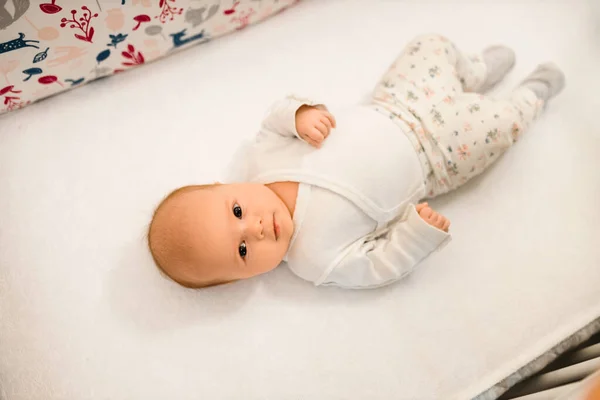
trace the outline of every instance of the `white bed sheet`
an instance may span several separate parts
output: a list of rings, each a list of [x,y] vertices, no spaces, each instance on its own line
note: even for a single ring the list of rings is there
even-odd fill
[[[502,2],[465,0],[428,2],[374,1],[305,1],[267,22],[128,73],[94,83],[0,118],[0,399],[102,399],[468,399],[480,394],[600,315],[600,211],[599,110],[600,18],[584,0]],[[430,257],[411,277],[391,287],[373,291],[348,291],[312,287],[282,268],[258,279],[200,291],[183,290],[157,274],[145,249],[145,230],[154,206],[173,187],[217,179],[240,138],[253,134],[270,102],[290,92],[316,95],[337,106],[362,101],[404,44],[416,34],[431,31],[445,33],[463,48],[475,50],[500,41],[516,48],[518,65],[500,92],[513,86],[540,61],[553,59],[565,69],[569,85],[534,129],[485,176],[435,204],[452,220],[454,240],[444,251]]]

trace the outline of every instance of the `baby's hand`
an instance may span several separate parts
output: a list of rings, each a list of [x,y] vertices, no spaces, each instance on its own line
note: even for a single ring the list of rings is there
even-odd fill
[[[421,203],[416,206],[416,210],[419,215],[424,221],[433,226],[447,233],[451,222],[445,217],[435,211],[429,207],[428,203]]]
[[[311,106],[303,105],[297,110],[295,120],[297,132],[301,138],[316,148],[320,148],[323,141],[329,134],[331,129],[336,127],[336,123],[334,117],[327,111],[321,107],[317,106]]]

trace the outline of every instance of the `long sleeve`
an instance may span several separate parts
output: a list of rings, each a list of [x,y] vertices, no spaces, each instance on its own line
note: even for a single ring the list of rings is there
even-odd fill
[[[313,101],[309,99],[302,98],[292,95],[291,95],[274,103],[270,108],[264,118],[262,124],[262,130],[266,130],[270,133],[275,133],[287,137],[295,137],[300,138],[296,129],[295,119],[297,110],[304,105],[314,106],[318,105],[322,106],[322,104]]]
[[[406,276],[413,270],[415,266],[436,250],[444,246],[452,238],[449,234],[427,224],[417,213],[415,208],[412,204],[407,211],[405,218],[395,223],[384,236],[365,241],[352,249],[340,260],[326,276],[322,277],[321,282],[314,282],[318,284],[329,285],[355,289],[380,287],[389,284]]]
[[[256,143],[268,143],[272,146],[286,146],[290,143],[286,139],[300,138],[297,132],[295,124],[295,118],[297,110],[304,105],[318,106],[326,109],[321,103],[317,103],[309,99],[301,98],[294,95],[290,95],[275,102],[268,110],[263,119],[260,130],[254,138],[242,141],[233,155],[228,166],[222,175],[222,180],[227,183],[242,182],[248,182],[251,172],[248,167],[253,163],[252,156],[252,150]]]

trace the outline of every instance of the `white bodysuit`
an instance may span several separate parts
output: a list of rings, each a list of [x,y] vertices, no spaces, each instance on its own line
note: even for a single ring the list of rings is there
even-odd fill
[[[449,239],[449,235],[427,224],[415,212],[415,204],[425,198],[440,195],[456,188],[481,173],[518,140],[543,109],[543,103],[527,86],[520,86],[505,100],[495,99],[476,92],[486,83],[487,67],[480,56],[464,54],[449,40],[439,35],[420,35],[409,43],[375,87],[371,104],[334,112],[337,124],[319,150],[300,140],[295,125],[295,113],[302,104],[315,105],[312,101],[290,98],[276,103],[267,116],[256,139],[245,148],[239,162],[237,179],[265,184],[278,181],[300,182],[294,219],[295,231],[286,259],[291,270],[301,277],[318,285],[336,285],[349,288],[367,288],[381,286],[402,278],[417,264]]]
[[[369,107],[357,106],[335,112],[337,124],[319,150],[314,148],[299,138],[295,125],[296,110],[301,106],[318,104],[311,101],[290,97],[274,105],[264,120],[259,134],[239,152],[236,162],[234,181],[258,182],[264,184],[280,181],[299,181],[299,189],[294,216],[294,233],[285,261],[296,275],[317,285],[333,285],[349,288],[370,288],[389,284],[408,274],[417,264],[449,239],[450,235],[429,225],[418,216],[414,206],[425,195],[425,180],[421,164],[412,145],[398,125]]]

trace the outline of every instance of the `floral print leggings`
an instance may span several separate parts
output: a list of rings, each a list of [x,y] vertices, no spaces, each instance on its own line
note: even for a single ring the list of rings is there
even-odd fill
[[[401,126],[415,147],[423,166],[426,178],[427,197],[431,198],[455,189],[482,172],[516,141],[538,116],[543,108],[543,101],[539,100],[533,92],[525,87],[519,87],[505,100],[498,100],[476,93],[477,89],[484,83],[487,69],[480,56],[463,54],[450,40],[438,35],[422,35],[413,40],[390,67],[374,90],[372,106]]]

